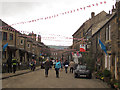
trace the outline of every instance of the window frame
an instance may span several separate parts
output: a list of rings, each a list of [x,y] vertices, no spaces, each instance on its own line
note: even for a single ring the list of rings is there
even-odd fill
[[[9,36],[9,40],[14,40],[13,39],[13,33],[10,33]],[[12,35],[12,39],[11,38]]]
[[[4,32],[3,33],[3,40],[6,40],[7,42],[7,34],[8,32]],[[6,37],[5,39],[4,35],[6,33]]]
[[[25,40],[21,39],[20,43],[22,46],[24,41]],[[22,40],[23,42],[21,43]]]

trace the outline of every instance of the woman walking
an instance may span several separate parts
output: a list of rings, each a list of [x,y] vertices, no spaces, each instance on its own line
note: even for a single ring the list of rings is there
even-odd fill
[[[61,67],[61,62],[57,60],[55,61],[57,61],[55,65],[56,77],[57,78],[59,78],[59,70]]]

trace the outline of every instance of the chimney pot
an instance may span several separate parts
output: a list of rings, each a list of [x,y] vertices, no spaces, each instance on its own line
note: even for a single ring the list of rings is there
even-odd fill
[[[92,12],[91,14],[91,18],[93,18],[95,16],[95,12]]]

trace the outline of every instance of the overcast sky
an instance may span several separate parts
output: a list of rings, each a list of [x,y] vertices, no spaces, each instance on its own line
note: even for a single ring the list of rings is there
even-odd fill
[[[38,20],[40,21],[24,24],[22,24],[11,26],[18,30],[25,31],[30,31],[28,32],[34,31],[34,33],[39,34],[42,36],[42,42],[46,44],[47,45],[61,45],[68,46],[72,45],[72,39],[67,39],[64,37],[72,37],[72,36],[78,29],[83,23],[91,17],[91,12],[95,12],[95,14],[97,14],[104,10],[105,11],[108,13],[110,9],[111,12],[112,7],[115,3],[115,0],[1,0],[0,3],[0,7],[2,12],[0,12],[0,16],[2,20],[11,25],[12,24],[24,21],[29,21],[34,19],[43,18],[54,15],[58,14],[59,15],[58,17],[45,20]],[[62,13],[79,8],[82,8],[85,7],[87,8],[84,10],[80,10],[73,13],[69,13],[65,15],[60,14]],[[94,4],[95,4],[98,3],[98,6],[96,6],[88,8],[86,6]],[[105,1],[108,3],[104,4],[100,4],[100,2],[104,2]]]

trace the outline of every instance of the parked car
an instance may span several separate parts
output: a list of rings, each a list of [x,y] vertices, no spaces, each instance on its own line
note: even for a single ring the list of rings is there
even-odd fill
[[[86,65],[77,65],[74,71],[74,76],[75,78],[80,77],[85,77],[91,79],[92,78],[92,74],[90,70],[88,70]]]

